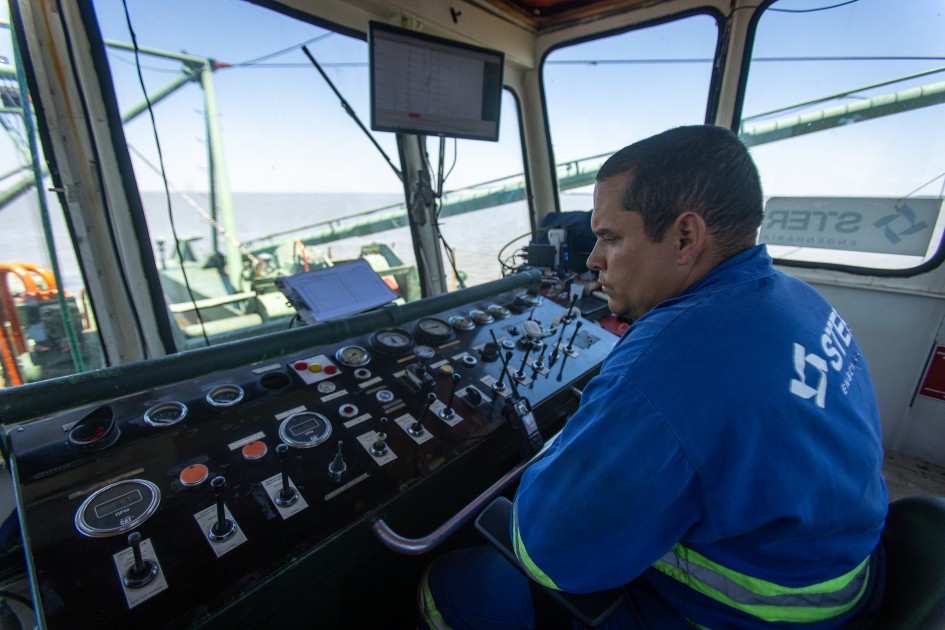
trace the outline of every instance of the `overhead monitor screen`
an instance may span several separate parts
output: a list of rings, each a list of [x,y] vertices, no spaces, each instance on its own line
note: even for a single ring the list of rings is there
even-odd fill
[[[370,22],[371,128],[375,130],[498,141],[504,59],[504,53],[410,31],[375,22]]]

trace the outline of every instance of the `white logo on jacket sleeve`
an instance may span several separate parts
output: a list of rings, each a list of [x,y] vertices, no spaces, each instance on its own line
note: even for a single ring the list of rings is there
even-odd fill
[[[794,367],[799,379],[791,379],[790,391],[801,398],[808,399],[816,396],[816,402],[819,407],[823,408],[825,404],[827,381],[827,362],[817,354],[807,354],[805,348],[799,344],[794,343]],[[815,377],[818,381],[815,388],[806,382],[807,363],[816,368],[819,378]]]
[[[817,406],[825,408],[828,372],[828,364],[835,371],[839,371],[843,368],[845,359],[852,340],[852,333],[847,325],[835,310],[831,310],[826,322],[820,341],[821,349],[825,357],[815,353],[808,353],[805,347],[795,341],[793,363],[797,378],[790,381],[790,392],[804,399],[814,398]],[[848,393],[854,364],[844,380],[842,389],[844,394]],[[808,365],[816,369],[808,379]]]

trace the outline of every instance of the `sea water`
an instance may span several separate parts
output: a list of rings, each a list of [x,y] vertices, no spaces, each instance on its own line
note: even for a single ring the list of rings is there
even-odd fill
[[[238,192],[231,194],[235,226],[231,238],[250,247],[300,238],[320,232],[328,227],[319,223],[378,209],[382,212],[396,211],[403,197],[399,194]],[[498,255],[514,266],[523,261],[514,255],[530,241],[531,231],[526,202],[521,201],[441,219],[440,228],[444,241],[455,253],[457,269],[465,274],[467,287],[502,277],[503,271]],[[214,229],[205,217],[212,214],[210,201],[206,193],[170,193],[170,205],[166,193],[145,191],[141,194],[154,256],[159,258],[158,241],[164,241],[166,250],[172,247],[175,230],[178,238],[201,237],[193,245],[198,255],[210,254]],[[51,268],[36,191],[30,191],[0,211],[0,262],[31,262]],[[409,227],[403,227],[369,235],[349,238],[319,245],[321,252],[333,259],[357,258],[362,244],[385,243],[407,264],[416,265]],[[84,284],[57,198],[50,192],[47,196],[49,224],[57,253],[61,282],[69,292],[78,293]],[[563,209],[590,209],[590,195],[586,194],[566,194],[562,200]],[[449,288],[458,286],[445,257]]]

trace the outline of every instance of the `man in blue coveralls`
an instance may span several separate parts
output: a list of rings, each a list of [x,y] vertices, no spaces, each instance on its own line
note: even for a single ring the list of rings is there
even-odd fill
[[[587,266],[596,270],[612,311],[635,319],[584,392],[581,404],[547,454],[524,473],[514,501],[511,534],[520,567],[515,568],[490,547],[461,550],[437,559],[425,574],[419,593],[421,613],[431,628],[531,628],[536,624],[527,576],[546,587],[578,594],[623,587],[624,602],[607,624],[616,628],[749,628],[800,627],[817,630],[866,624],[881,602],[885,560],[879,542],[887,510],[878,409],[865,358],[841,316],[808,285],[774,269],[764,245],[754,245],[764,209],[760,181],[750,154],[733,133],[718,126],[693,126],[673,129],[626,147],[607,160],[597,175],[591,224],[597,240]]]

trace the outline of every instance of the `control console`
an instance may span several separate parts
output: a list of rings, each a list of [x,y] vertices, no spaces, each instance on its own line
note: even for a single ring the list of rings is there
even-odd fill
[[[514,290],[339,340],[60,410],[7,427],[7,441],[41,623],[49,628],[102,627],[187,627],[224,619],[265,619],[267,613],[247,600],[267,589],[290,593],[297,583],[342,567],[349,550],[366,546],[371,522],[381,518],[419,529],[437,525],[434,507],[462,481],[483,490],[495,479],[474,479],[483,462],[497,460],[521,461],[541,447],[543,433],[559,428],[578,404],[571,388],[584,386],[617,340],[611,333],[540,296]]]

